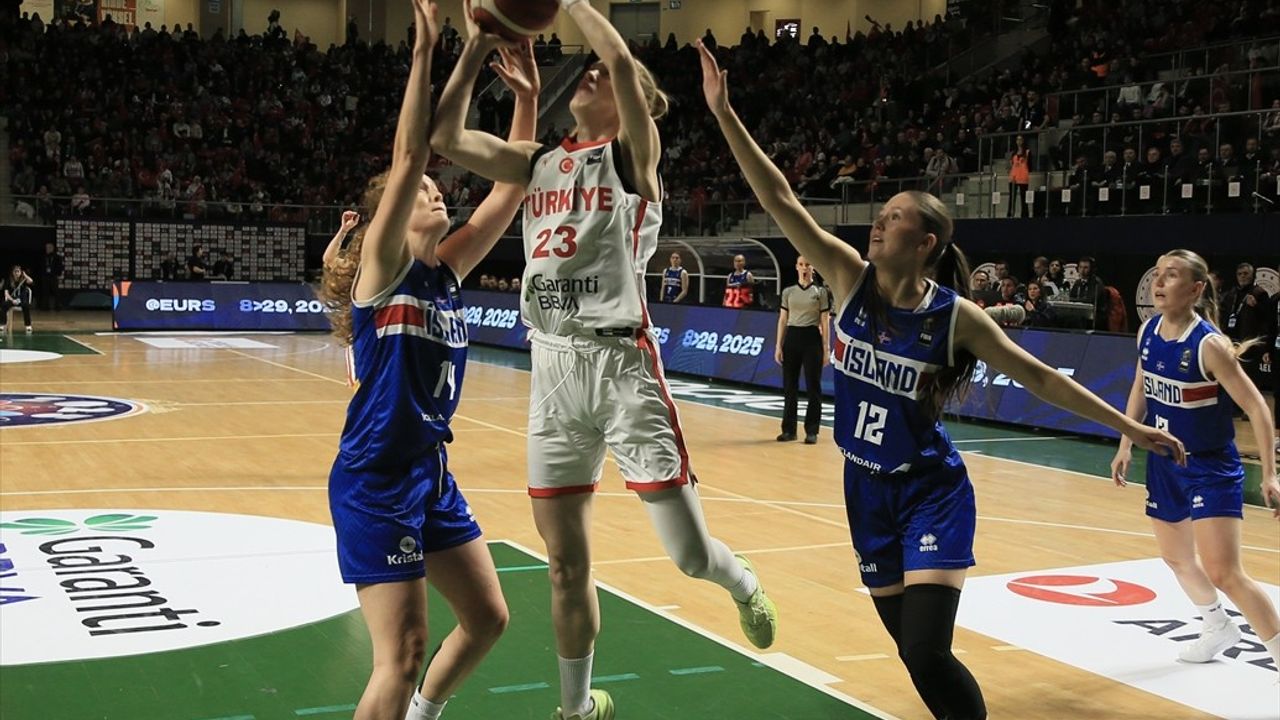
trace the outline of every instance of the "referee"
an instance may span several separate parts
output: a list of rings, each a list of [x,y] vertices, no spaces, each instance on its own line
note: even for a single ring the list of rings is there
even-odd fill
[[[807,394],[807,406],[804,427],[806,444],[815,444],[820,426],[822,397],[821,386],[821,369],[829,360],[829,331],[832,300],[827,288],[814,284],[813,266],[801,255],[795,263],[799,282],[782,290],[775,359],[783,368],[785,404],[778,442],[793,441],[797,438],[796,432],[799,376],[803,367]]]

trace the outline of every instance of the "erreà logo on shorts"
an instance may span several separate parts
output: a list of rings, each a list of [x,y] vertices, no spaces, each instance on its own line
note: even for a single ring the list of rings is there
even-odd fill
[[[424,556],[415,539],[409,536],[404,536],[399,543],[400,554],[390,554],[386,556],[387,564],[393,566],[401,566],[423,561]]]
[[[257,636],[323,620],[357,608],[354,589],[341,583],[336,562],[335,541],[332,526],[259,516],[147,509],[0,511],[0,666],[69,661],[170,651]]]

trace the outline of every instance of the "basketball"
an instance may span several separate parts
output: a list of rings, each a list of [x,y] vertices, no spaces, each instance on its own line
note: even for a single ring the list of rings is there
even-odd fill
[[[475,0],[472,5],[473,16],[478,26],[485,32],[495,34],[512,41],[521,41],[532,37],[551,26],[559,7],[557,0]]]

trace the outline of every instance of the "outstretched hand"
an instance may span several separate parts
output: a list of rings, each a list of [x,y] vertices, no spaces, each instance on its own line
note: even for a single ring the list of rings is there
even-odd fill
[[[696,44],[700,57],[703,76],[703,90],[706,101],[713,114],[731,111],[728,97],[727,80],[727,70],[721,70],[713,54],[699,39]]]
[[[438,8],[434,0],[413,0],[413,7],[415,18],[415,31],[416,43],[422,48],[434,48],[439,38],[439,31],[437,23]]]
[[[1179,466],[1186,466],[1186,453],[1182,442],[1166,431],[1143,425],[1126,434],[1132,441],[1135,446],[1158,453],[1163,456],[1171,457]]]
[[[498,50],[501,58],[501,62],[494,62],[489,65],[510,89],[521,99],[532,100],[538,97],[540,90],[540,76],[533,52],[532,41],[527,39],[520,44],[510,47],[499,46]]]

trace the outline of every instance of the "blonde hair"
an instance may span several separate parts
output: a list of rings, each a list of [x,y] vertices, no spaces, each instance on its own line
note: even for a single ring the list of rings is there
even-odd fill
[[[656,121],[667,114],[670,104],[669,97],[658,85],[651,71],[638,60],[633,60],[644,96],[651,118]]]
[[[1204,287],[1193,307],[1195,313],[1211,325],[1216,332],[1227,338],[1218,325],[1217,318],[1219,313],[1218,300],[1218,289],[1211,275],[1206,261],[1194,251],[1183,249],[1175,249],[1163,254],[1161,258],[1174,258],[1183,261],[1190,268],[1194,282],[1204,282]],[[1237,359],[1263,342],[1258,336],[1239,342],[1232,342],[1232,354]]]
[[[340,251],[333,261],[325,265],[318,297],[324,303],[333,334],[345,347],[353,343],[353,332],[351,310],[353,285],[359,269],[363,242],[369,226],[367,222],[363,227],[359,228],[345,249]],[[363,215],[371,221],[385,190],[389,174],[389,170],[370,179],[362,196]]]

